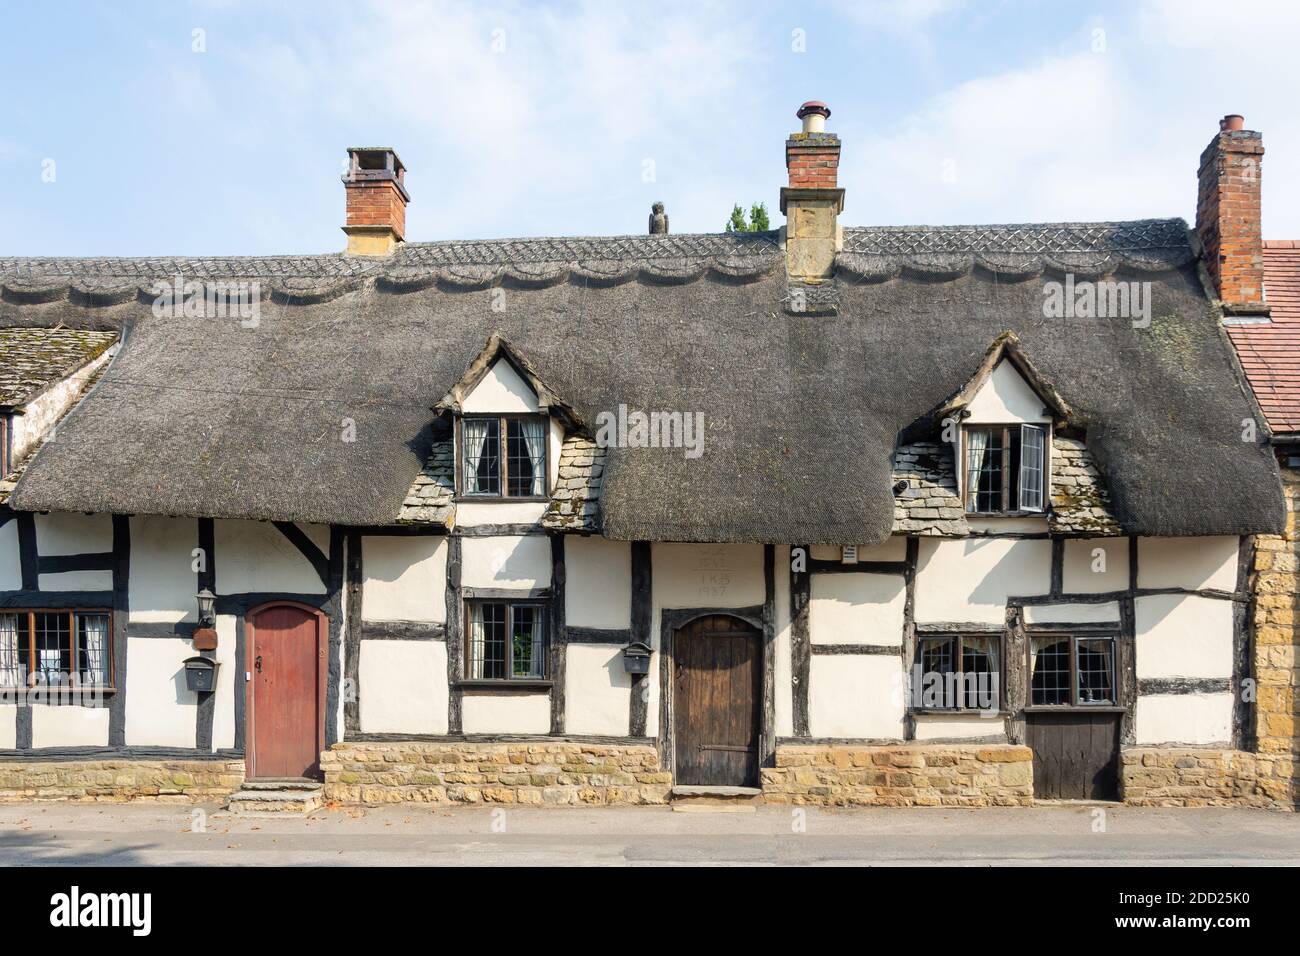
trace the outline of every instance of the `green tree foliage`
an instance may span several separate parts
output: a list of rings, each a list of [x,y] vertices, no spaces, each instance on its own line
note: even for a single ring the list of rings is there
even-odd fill
[[[750,209],[748,220],[742,207],[738,204],[734,205],[725,227],[725,232],[752,232],[767,231],[771,228],[769,223],[768,212],[764,203],[753,203]]]

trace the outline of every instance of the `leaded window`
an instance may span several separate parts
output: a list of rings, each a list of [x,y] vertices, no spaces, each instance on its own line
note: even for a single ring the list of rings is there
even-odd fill
[[[460,480],[461,493],[466,496],[489,497],[541,498],[547,494],[547,420],[541,416],[500,416],[496,417],[465,417],[461,423],[461,457]]]
[[[1064,707],[1114,704],[1116,700],[1115,659],[1115,639],[1113,635],[1089,636],[1061,635],[1043,635],[1030,637],[1030,704],[1034,706],[1057,706]]]
[[[1045,506],[1045,487],[1047,452],[1046,430],[1041,425],[968,426],[964,431],[964,452],[965,508],[970,513],[989,514],[1043,511]]]
[[[962,635],[923,636],[918,638],[915,680],[919,683],[913,690],[916,709],[991,710],[1001,706],[1001,634],[969,634]]]
[[[467,655],[466,677],[473,680],[498,680],[541,679],[545,678],[545,604],[489,601],[473,601],[468,604]]]
[[[61,610],[16,610],[0,612],[0,687],[11,688],[34,686],[85,686],[108,687],[112,684],[112,640],[111,615],[105,611]]]

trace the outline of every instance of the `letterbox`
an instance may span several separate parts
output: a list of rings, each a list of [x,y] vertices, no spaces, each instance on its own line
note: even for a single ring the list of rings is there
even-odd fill
[[[184,665],[187,689],[196,692],[211,692],[215,690],[216,678],[216,672],[219,665],[216,661],[202,657],[195,657],[184,660]]]

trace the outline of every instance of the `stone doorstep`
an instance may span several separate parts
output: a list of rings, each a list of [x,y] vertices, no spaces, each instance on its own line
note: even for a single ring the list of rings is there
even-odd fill
[[[225,808],[232,814],[239,816],[261,816],[308,815],[323,805],[323,784],[317,781],[297,780],[278,781],[270,780],[247,781],[241,789],[230,796]]]
[[[703,812],[707,813],[754,812],[757,805],[763,803],[763,791],[758,788],[727,786],[674,786],[670,794],[671,809],[676,812]]]

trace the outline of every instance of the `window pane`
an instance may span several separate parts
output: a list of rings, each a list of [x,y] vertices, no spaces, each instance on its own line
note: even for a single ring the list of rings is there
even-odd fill
[[[27,614],[0,614],[0,687],[21,687],[26,685],[30,645],[29,640]]]
[[[37,682],[52,686],[60,685],[68,681],[72,672],[71,647],[71,635],[69,625],[69,615],[65,613],[36,613],[35,618],[35,645]]]
[[[1113,659],[1114,641],[1108,638],[1101,639],[1079,639],[1078,644],[1078,699],[1080,704],[1114,703]]]
[[[1000,673],[999,650],[1000,638],[993,635],[983,636],[968,636],[961,638],[962,652],[963,706],[973,709],[988,710],[996,709],[1000,701],[1000,691],[999,687]]]
[[[469,607],[470,627],[470,677],[476,679],[496,679],[506,677],[506,645],[507,609],[505,604],[474,604]]]
[[[956,702],[955,683],[954,638],[937,639],[925,639],[920,642],[921,686],[913,692],[918,693],[922,708],[953,708]]]
[[[546,441],[544,421],[540,419],[512,419],[507,421],[507,450],[508,496],[541,496],[545,494],[545,478],[546,470],[545,447]]]
[[[1031,645],[1031,705],[1066,705],[1070,703],[1070,639],[1050,638],[1033,638]]]
[[[465,494],[500,495],[500,483],[499,421],[494,419],[464,419],[462,425],[463,463],[463,489]]]
[[[109,680],[109,654],[108,647],[109,617],[105,614],[77,614],[78,634],[77,647],[78,651],[77,672],[80,682],[96,685],[107,685]]]
[[[968,510],[982,513],[1002,511],[1002,442],[1003,438],[1002,429],[970,428],[966,431],[967,449],[967,492]]]
[[[543,674],[543,627],[544,607],[531,605],[512,606],[513,618],[512,649],[512,677],[541,678]]]
[[[1043,510],[1043,494],[1045,431],[1041,427],[1026,425],[1021,427],[1020,493],[1019,498],[1019,507],[1023,510]]]

